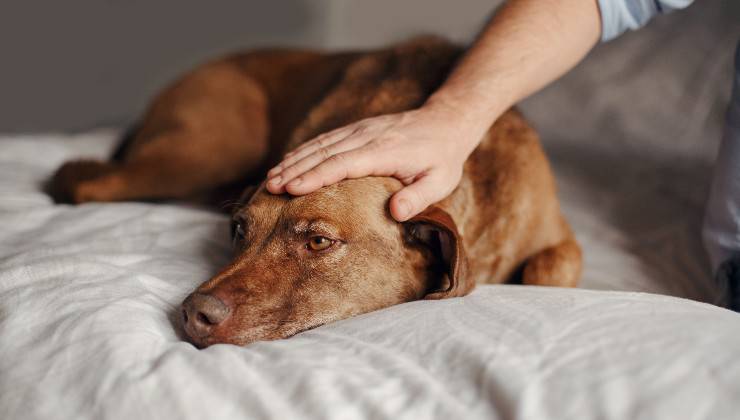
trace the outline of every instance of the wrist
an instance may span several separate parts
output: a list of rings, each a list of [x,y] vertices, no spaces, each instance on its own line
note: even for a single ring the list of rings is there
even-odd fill
[[[443,120],[454,127],[455,131],[459,134],[458,139],[466,147],[468,154],[476,147],[495,120],[506,111],[507,107],[497,104],[491,104],[485,105],[474,98],[448,94],[444,92],[439,91],[428,98],[420,110],[428,113],[434,118]]]

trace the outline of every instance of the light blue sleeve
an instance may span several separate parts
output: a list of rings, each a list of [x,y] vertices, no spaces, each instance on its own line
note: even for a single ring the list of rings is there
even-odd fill
[[[651,18],[658,14],[667,13],[673,10],[684,8],[690,5],[695,0],[598,0],[601,15],[602,25],[602,42],[608,41],[617,37],[626,31],[638,29],[645,25]]]

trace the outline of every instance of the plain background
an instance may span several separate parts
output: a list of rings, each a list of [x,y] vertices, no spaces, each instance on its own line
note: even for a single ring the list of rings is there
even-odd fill
[[[0,5],[0,132],[77,131],[97,126],[123,125],[132,122],[143,109],[151,95],[182,72],[207,59],[234,50],[259,46],[298,46],[324,48],[344,48],[377,46],[420,33],[440,33],[458,41],[468,41],[481,26],[500,0],[466,0],[461,2],[444,0],[285,0],[277,1],[231,0],[206,1],[192,0],[80,0],[49,1],[29,0],[1,0]]]

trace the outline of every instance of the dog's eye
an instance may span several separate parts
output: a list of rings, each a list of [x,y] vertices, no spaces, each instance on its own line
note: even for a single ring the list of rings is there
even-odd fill
[[[243,240],[245,237],[246,233],[245,228],[243,223],[236,221],[235,220],[232,224],[232,238],[235,240]]]
[[[314,251],[320,251],[328,249],[332,245],[336,242],[326,237],[320,236],[315,236],[310,238],[307,247]]]

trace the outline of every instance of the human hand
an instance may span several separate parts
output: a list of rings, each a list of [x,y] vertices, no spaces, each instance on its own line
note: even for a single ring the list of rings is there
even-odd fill
[[[393,176],[406,186],[392,196],[390,203],[391,214],[397,221],[405,221],[418,214],[431,204],[441,200],[451,193],[460,181],[464,162],[478,143],[483,133],[478,131],[455,111],[449,108],[426,106],[416,110],[365,119],[321,135],[305,143],[285,156],[283,161],[268,172],[267,190],[277,194],[287,192],[294,195],[304,195],[347,178],[357,178],[367,176]]]

